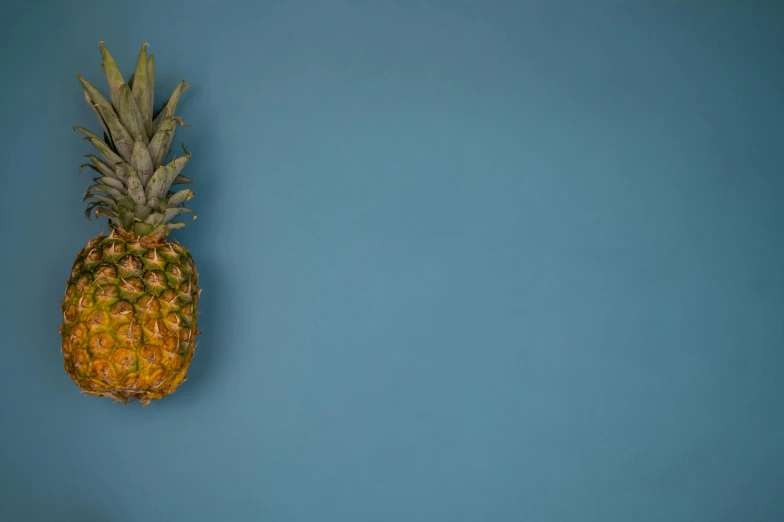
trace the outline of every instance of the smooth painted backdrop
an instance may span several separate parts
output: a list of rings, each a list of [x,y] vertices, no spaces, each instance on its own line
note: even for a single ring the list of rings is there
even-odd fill
[[[778,522],[784,519],[784,206],[784,106],[784,9],[779,1],[454,1],[60,2],[11,0],[0,6],[2,63],[0,141],[0,286],[0,520],[11,522],[391,521]],[[70,125],[96,125],[73,75],[79,72],[103,87],[97,41],[103,38],[128,75],[143,40],[157,56],[159,103],[182,77],[193,85],[180,108],[192,126],[178,136],[194,154],[186,174],[198,181],[193,206],[200,218],[175,236],[192,250],[203,277],[202,337],[187,383],[174,395],[144,409],[81,396],[63,370],[56,329],[65,280],[76,252],[106,224],[83,219],[81,197],[90,177],[76,169],[88,147]]]

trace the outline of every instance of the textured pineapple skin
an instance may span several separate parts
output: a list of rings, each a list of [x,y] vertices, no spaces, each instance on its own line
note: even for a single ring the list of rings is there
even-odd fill
[[[199,296],[197,271],[190,253],[176,242],[169,242],[160,237],[136,236],[118,229],[108,236],[101,235],[90,240],[75,260],[62,305],[63,321],[61,331],[65,371],[86,394],[109,397],[124,402],[138,398],[143,404],[173,393],[185,379],[188,367],[194,355]]]

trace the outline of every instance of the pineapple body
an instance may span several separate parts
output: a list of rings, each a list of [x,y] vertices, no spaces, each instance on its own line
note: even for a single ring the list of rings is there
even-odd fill
[[[184,380],[195,349],[197,307],[199,294],[196,268],[189,252],[178,243],[166,240],[170,233],[187,225],[176,218],[193,211],[183,205],[195,195],[191,189],[175,187],[194,183],[181,173],[192,155],[183,147],[184,154],[166,163],[177,127],[188,125],[174,114],[180,99],[188,86],[184,81],[179,82],[166,103],[157,113],[153,110],[155,67],[154,56],[147,53],[147,44],[142,44],[134,74],[125,82],[116,62],[103,43],[99,42],[103,61],[102,66],[109,88],[108,98],[82,76],[77,75],[87,101],[103,131],[103,137],[81,126],[74,127],[101,155],[87,154],[91,162],[80,167],[88,167],[96,176],[84,195],[87,219],[93,214],[108,218],[111,235],[94,237],[77,256],[61,307],[63,315],[61,348],[67,373],[85,393],[127,402],[136,398],[145,403],[173,393]]]
[[[198,309],[198,275],[191,254],[178,243],[166,241],[162,235],[138,236],[120,229],[114,229],[109,236],[97,236],[90,241],[76,258],[63,300],[62,347],[66,372],[86,394],[108,397],[126,402],[137,398],[144,404],[174,392],[185,379],[188,367],[194,354]]]

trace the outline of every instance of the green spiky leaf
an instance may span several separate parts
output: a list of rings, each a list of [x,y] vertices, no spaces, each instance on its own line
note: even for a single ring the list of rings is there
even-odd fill
[[[92,217],[91,215],[92,211],[97,207],[104,207],[108,206],[104,203],[99,201],[94,201],[87,205],[87,206],[84,213],[86,218],[90,221]]]
[[[99,46],[102,54],[103,61],[102,68],[107,79],[110,91],[110,97],[112,104],[116,110],[119,109],[120,103],[120,90],[121,86],[125,85],[122,75],[114,59],[107,49],[104,47],[103,42],[99,42]]]
[[[145,204],[146,205],[135,205],[134,210],[135,218],[141,220],[145,220],[152,211],[151,207]]]
[[[137,206],[141,206],[145,205],[147,199],[145,195],[144,185],[142,183],[136,171],[132,167],[128,166],[125,169],[129,171],[127,183],[129,196]]]
[[[88,167],[95,171],[96,172],[100,173],[96,167],[91,164],[87,163],[79,165],[78,169],[80,173],[81,173],[84,167]]]
[[[108,136],[109,130],[104,118],[99,111],[96,106],[100,105],[107,108],[108,110],[113,111],[112,107],[109,101],[105,98],[101,92],[81,76],[77,73],[77,77],[84,91],[85,99],[101,125],[104,131]]]
[[[93,169],[107,177],[117,177],[116,172],[109,167],[109,166],[96,156],[91,154],[84,155],[89,158],[94,165],[88,165]]]
[[[133,141],[130,135],[119,119],[114,111],[100,105],[96,107],[109,129],[110,133],[115,149],[125,161],[130,161],[132,155],[133,145]]]
[[[177,158],[168,164],[157,169],[146,186],[146,194],[148,198],[155,196],[159,198],[166,194],[173,181],[182,170],[190,158],[190,153],[185,149],[185,156]]]
[[[142,118],[143,124],[144,134],[148,137],[152,135],[152,108],[148,91],[149,87],[147,51],[147,44],[144,43],[139,53],[136,68],[134,75],[134,83],[132,89],[132,94]]]
[[[158,128],[163,122],[168,117],[174,116],[177,105],[181,96],[187,89],[190,86],[182,80],[174,90],[168,101],[155,117],[152,127],[153,132],[156,132]]]
[[[121,208],[121,210],[128,211],[133,211],[135,207],[133,200],[127,195],[117,201],[118,204]]]
[[[172,116],[168,118],[161,124],[148,145],[148,150],[152,159],[155,170],[162,165],[168,154],[174,137],[175,131],[177,126],[189,126],[181,118]]]
[[[123,183],[119,180],[113,177],[109,177],[103,176],[105,177],[100,177],[93,179],[97,182],[107,185],[120,191],[124,191],[125,187]]]
[[[114,152],[105,141],[90,131],[80,126],[75,126],[74,129],[86,135],[85,140],[89,141],[102,155],[110,166],[113,166],[124,160]]]
[[[191,199],[194,195],[193,190],[189,189],[184,189],[173,194],[168,200],[168,206],[175,206],[180,204],[186,201]]]
[[[165,211],[168,206],[168,201],[165,199],[156,197],[148,198],[148,204],[153,210],[160,211]]]
[[[80,126],[74,126],[73,129],[78,131],[84,134],[88,139],[91,138],[98,139],[96,140],[102,141],[100,137],[88,129],[85,128]]]
[[[151,233],[153,229],[152,225],[145,223],[141,221],[135,221],[133,225],[133,232],[138,236],[147,235]]]
[[[101,207],[96,208],[95,213],[96,216],[104,216],[115,222],[117,225],[121,225],[121,219],[118,213],[105,207],[101,206]]]
[[[76,76],[92,105],[100,105],[112,110],[114,110],[111,104],[98,89],[85,79],[81,74],[77,74]]]
[[[163,214],[159,213],[152,213],[144,219],[144,222],[153,226],[155,226],[163,224],[163,220],[164,218]]]
[[[87,201],[89,199],[93,199],[105,204],[105,205],[114,210],[118,210],[118,206],[116,201],[104,195],[100,194],[93,193],[91,194],[86,194],[83,201]]]
[[[126,210],[121,212],[122,216],[122,225],[121,225],[124,229],[129,230],[132,226],[135,220],[135,216],[132,210]]]
[[[129,185],[129,179],[131,171],[131,167],[126,163],[122,162],[117,165],[115,171],[117,176],[124,184],[127,188]]]
[[[96,193],[104,193],[108,194],[116,201],[122,198],[124,195],[121,191],[113,187],[107,185],[101,184],[97,184],[95,185],[91,185],[86,192],[85,199]]]
[[[190,209],[183,207],[178,207],[174,208],[170,207],[164,212],[163,223],[167,223],[179,215],[187,212],[195,215],[194,216],[193,219],[196,219],[195,213]]]
[[[185,227],[187,223],[183,222],[177,222],[173,223],[168,223],[165,228],[169,231],[180,229]]]
[[[150,54],[147,62],[148,70],[148,94],[149,100],[150,114],[152,115],[154,107],[155,99],[154,95],[155,89],[155,76],[154,55]],[[151,121],[151,126],[149,130],[149,136],[152,136],[153,130]]]
[[[172,183],[172,185],[185,184],[195,184],[195,182],[189,178],[186,177],[182,175],[177,175]]]
[[[147,184],[154,171],[153,162],[147,147],[143,141],[141,136],[137,135],[136,140],[134,144],[132,153],[131,164],[138,173],[143,184]]]
[[[145,142],[147,142],[146,134],[144,130],[144,124],[142,116],[137,106],[129,87],[126,85],[120,86],[120,98],[118,112],[119,118],[123,125],[131,136],[142,135]]]
[[[174,130],[167,130],[162,126],[155,134],[148,147],[148,151],[150,154],[154,168],[160,167],[165,159],[172,141]]]

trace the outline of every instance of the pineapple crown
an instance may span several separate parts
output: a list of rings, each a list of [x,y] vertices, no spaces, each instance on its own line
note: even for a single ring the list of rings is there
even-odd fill
[[[180,174],[191,155],[183,146],[184,155],[164,165],[177,127],[188,125],[174,115],[180,97],[188,86],[183,80],[179,83],[162,109],[153,116],[154,90],[154,55],[147,55],[147,43],[143,44],[139,54],[135,72],[126,84],[115,61],[103,43],[99,42],[103,60],[102,67],[108,82],[111,101],[107,100],[99,90],[77,73],[77,77],[84,90],[85,98],[100,122],[104,133],[103,139],[86,128],[75,126],[98,151],[102,157],[86,154],[92,162],[84,165],[99,173],[83,197],[85,201],[90,200],[85,213],[89,220],[93,210],[95,215],[107,217],[112,227],[122,229],[138,236],[166,235],[172,230],[184,227],[185,222],[171,222],[174,218],[185,212],[194,213],[181,205],[194,196],[190,189],[171,192],[171,185],[194,183]]]

